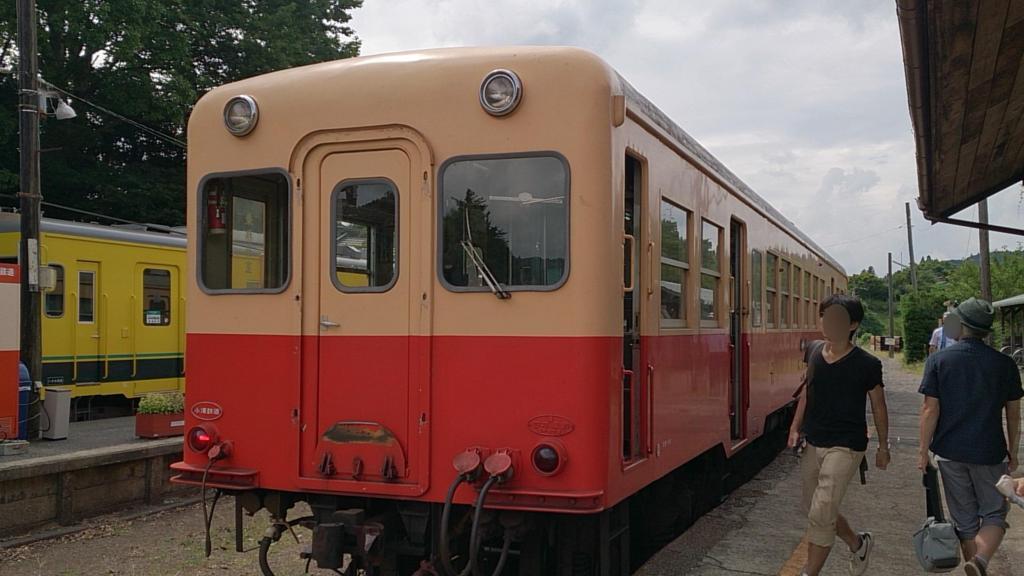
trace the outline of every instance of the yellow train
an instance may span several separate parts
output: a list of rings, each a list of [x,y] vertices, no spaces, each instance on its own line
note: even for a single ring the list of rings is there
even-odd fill
[[[132,399],[150,392],[185,390],[184,332],[185,303],[183,282],[186,265],[184,233],[152,232],[141,227],[104,226],[44,218],[40,246],[40,265],[54,269],[55,283],[44,295],[42,317],[44,384],[52,386],[72,386],[72,397],[95,396],[122,396]],[[263,234],[236,230],[230,269],[233,287],[258,284],[264,273]],[[348,251],[338,257],[338,278],[348,285],[366,285],[367,279],[364,239],[357,234],[337,240]],[[0,212],[0,262],[18,262],[19,215]]]
[[[40,245],[41,265],[53,268],[54,286],[44,294],[42,311],[43,359],[43,382],[47,385],[72,386],[72,396],[117,395],[134,398],[146,393],[184,389],[185,234],[152,232],[147,230],[43,219]],[[18,262],[19,218],[18,214],[0,213],[0,262]]]

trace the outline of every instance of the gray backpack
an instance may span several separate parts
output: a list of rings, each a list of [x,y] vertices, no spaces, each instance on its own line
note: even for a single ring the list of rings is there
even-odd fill
[[[960,563],[960,543],[952,524],[945,520],[941,498],[938,487],[938,477],[936,469],[929,465],[926,469],[924,476],[928,517],[921,528],[912,536],[918,562],[924,570],[931,573],[945,573],[956,569]]]

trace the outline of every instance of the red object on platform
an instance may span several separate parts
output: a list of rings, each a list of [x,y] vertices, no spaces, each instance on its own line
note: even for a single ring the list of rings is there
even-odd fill
[[[179,436],[183,435],[184,431],[185,417],[181,412],[176,414],[136,414],[136,436],[143,438],[157,438]]]
[[[18,437],[18,391],[20,346],[20,273],[19,266],[12,264],[0,264],[0,439],[9,438],[14,439]]]

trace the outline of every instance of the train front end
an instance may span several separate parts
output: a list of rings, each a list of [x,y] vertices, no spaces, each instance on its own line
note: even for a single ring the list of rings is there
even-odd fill
[[[309,556],[320,568],[398,574],[501,569],[515,554],[520,574],[559,573],[568,561],[546,554],[553,523],[591,516],[611,505],[606,480],[620,465],[616,395],[621,386],[621,224],[612,202],[611,132],[616,116],[616,76],[599,59],[577,49],[521,48],[443,50],[354,59],[279,72],[218,88],[199,100],[189,123],[188,218],[187,429],[183,461],[174,465],[175,481],[228,491],[250,512],[268,509],[277,528],[263,540],[266,546],[296,523],[314,530]],[[294,506],[308,503],[310,516],[296,519]]]

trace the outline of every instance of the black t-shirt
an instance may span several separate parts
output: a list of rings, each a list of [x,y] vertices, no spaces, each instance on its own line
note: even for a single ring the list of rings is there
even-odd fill
[[[855,451],[865,451],[868,443],[867,433],[866,404],[868,391],[883,385],[881,360],[856,346],[846,355],[832,364],[825,361],[823,353],[824,346],[816,342],[805,349],[805,360],[811,368],[811,379],[807,384],[807,400],[803,424],[803,431],[809,443],[817,447],[845,447]]]
[[[1007,447],[1003,427],[1002,412],[1006,403],[1024,397],[1019,370],[1011,358],[972,338],[963,340],[929,357],[919,392],[939,400],[939,420],[930,448],[938,456],[959,462],[986,465],[997,465],[1007,458]]]

